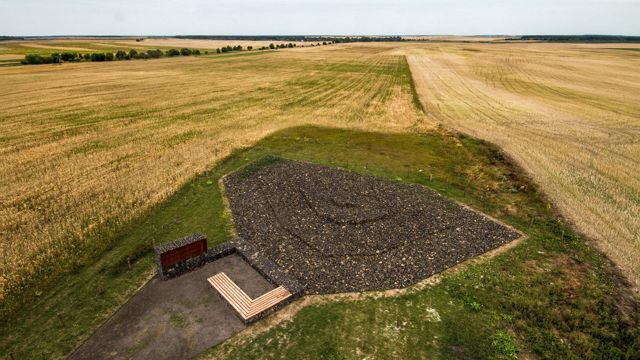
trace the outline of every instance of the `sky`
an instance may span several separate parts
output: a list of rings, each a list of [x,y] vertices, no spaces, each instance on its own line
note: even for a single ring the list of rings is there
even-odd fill
[[[197,34],[220,35],[348,35],[510,35],[535,34],[599,34],[640,35],[640,0],[395,0],[375,0],[371,1],[341,0],[151,0],[0,0],[0,35],[23,36],[54,35],[174,35]]]

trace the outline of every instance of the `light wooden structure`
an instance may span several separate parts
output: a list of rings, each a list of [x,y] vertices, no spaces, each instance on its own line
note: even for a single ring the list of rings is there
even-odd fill
[[[290,292],[282,286],[280,286],[254,299],[252,299],[223,272],[222,272],[206,279],[237,312],[245,322],[292,296]]]

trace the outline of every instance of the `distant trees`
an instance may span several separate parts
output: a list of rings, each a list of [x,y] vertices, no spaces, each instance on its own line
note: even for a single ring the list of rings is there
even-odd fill
[[[35,54],[29,54],[27,55],[26,55],[24,60],[22,60],[23,65],[24,64],[38,64],[51,63],[47,61],[46,62],[45,58],[39,55]]]
[[[110,52],[101,53],[99,52],[82,54],[75,52],[54,53],[46,56],[37,54],[30,54],[25,56],[21,63],[27,65],[46,64],[79,61],[91,61],[95,62],[116,61],[135,59],[148,59],[165,57],[182,56],[201,55],[200,49],[181,48],[180,50],[176,49],[169,49],[164,51],[160,49],[151,49],[144,51],[140,51],[133,49],[128,51],[120,50],[114,53]],[[223,53],[235,51],[241,51],[245,49],[241,45],[231,46],[229,45],[222,48],[216,48],[215,53]],[[248,46],[247,49],[252,50],[253,46]],[[209,54],[209,50],[203,53]]]
[[[90,61],[95,62],[102,62],[106,60],[106,57],[104,53],[91,53],[90,56]]]
[[[65,62],[68,62],[79,60],[79,54],[74,52],[65,52],[60,55],[60,59]]]
[[[265,36],[247,35],[243,36],[233,35],[183,35],[175,37],[183,39],[200,39],[232,41],[253,41],[290,42],[307,42],[310,44],[314,44],[318,42],[327,42],[322,45],[330,45],[334,43],[359,42],[399,42],[405,40],[400,36],[331,36],[327,35],[323,36],[295,35],[269,35]],[[594,37],[599,40],[614,41],[633,41],[637,42],[640,41],[640,37],[626,36],[610,36],[588,35],[581,37],[592,41]],[[274,46],[269,48],[275,49],[275,43]]]
[[[590,43],[592,42],[601,43],[612,43],[627,42],[636,43],[640,42],[640,36],[609,35],[526,35],[521,37],[511,38],[507,40],[523,40],[528,41],[533,40],[537,41],[560,42]]]
[[[240,51],[242,50],[242,46],[238,45],[233,47],[229,45],[230,46],[222,47],[220,52],[225,53],[233,51]]]
[[[44,56],[36,54],[29,54],[20,62],[26,65],[49,64],[53,63],[70,62],[85,60],[86,61],[94,61],[99,62],[125,59],[128,55],[124,52],[120,51],[114,57],[114,54],[109,52],[105,53],[89,53],[81,54],[73,52],[66,52],[61,54],[57,53],[54,53],[48,56]]]
[[[338,37],[332,38],[332,43],[341,43],[362,42],[399,42],[404,41],[402,37],[398,36],[359,36],[353,37],[348,36],[344,37]]]
[[[24,59],[21,62],[22,64],[29,65],[47,64],[56,63],[60,63],[60,54],[55,53],[48,56],[43,56],[36,54],[30,54],[26,55]]]
[[[283,48],[281,49],[288,48],[293,48],[299,46],[296,44],[292,43],[284,44],[286,43],[282,43],[277,45],[271,44],[269,46],[270,49],[278,49]],[[312,43],[311,46],[313,45]]]
[[[116,52],[115,58],[118,60],[129,60],[130,58],[128,54],[124,51],[120,50]]]
[[[160,49],[157,49],[153,50],[148,50],[147,53],[150,58],[160,58],[164,55],[162,51]]]
[[[231,46],[229,45],[224,47],[216,49],[216,53],[226,53],[234,51],[243,51],[244,49],[242,45]],[[248,46],[247,49],[248,50],[252,50],[253,48],[252,46]]]
[[[179,51],[175,49],[170,49],[165,52],[166,56],[173,57],[171,56],[176,56],[180,55],[180,51]]]

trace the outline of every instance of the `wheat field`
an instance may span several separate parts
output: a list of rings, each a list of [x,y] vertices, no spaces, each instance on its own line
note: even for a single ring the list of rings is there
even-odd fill
[[[188,48],[206,50],[213,50],[227,46],[242,45],[245,49],[250,46],[255,49],[272,44],[288,44],[288,41],[242,40],[208,40],[165,38],[150,38],[139,41],[133,38],[64,38],[39,40],[35,39],[25,40],[8,40],[0,44],[0,56],[22,57],[26,53],[41,53],[48,54],[52,52],[90,52],[127,50],[134,49],[139,50],[181,48]],[[318,43],[316,42],[290,41],[298,46],[303,47]]]
[[[0,67],[0,229],[0,299],[29,284],[30,279],[75,268],[75,256],[99,252],[107,239],[125,223],[174,193],[182,184],[238,148],[249,146],[267,135],[286,127],[310,124],[390,132],[420,131],[434,128],[437,123],[498,144],[532,175],[539,185],[577,229],[596,240],[598,244],[638,286],[640,277],[640,91],[640,52],[631,45],[584,45],[529,43],[406,43],[337,45],[277,51],[100,63]],[[412,75],[424,113],[415,106],[412,87]]]
[[[637,288],[640,282],[640,46],[613,44],[564,44],[526,43],[522,44],[431,44],[411,46],[393,52],[407,55],[418,93],[428,118],[455,129],[492,142],[500,146],[528,171],[563,214],[580,231],[594,240],[601,249],[620,266]]]
[[[386,49],[354,46],[336,46],[331,49],[311,48],[280,51],[98,63],[72,63],[60,65],[0,67],[0,185],[3,190],[0,194],[0,295],[5,295],[28,283],[33,276],[74,267],[74,257],[104,246],[101,242],[125,222],[166,198],[197,173],[204,171],[235,149],[248,146],[267,135],[283,128],[305,124],[313,124],[385,131],[405,131],[430,127],[413,102],[410,74],[404,57],[386,54]]]

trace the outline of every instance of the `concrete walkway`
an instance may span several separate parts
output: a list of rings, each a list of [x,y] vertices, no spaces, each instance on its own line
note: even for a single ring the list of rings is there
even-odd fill
[[[67,357],[72,360],[94,359],[188,359],[234,335],[246,327],[228,304],[221,298],[207,281],[207,278],[219,272],[224,272],[253,299],[275,287],[265,279],[240,257],[236,255],[230,255],[172,280],[164,281],[154,278],[147,284],[109,320],[101,327],[82,345]]]

